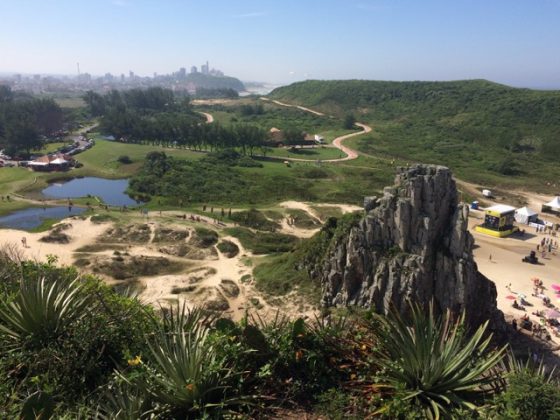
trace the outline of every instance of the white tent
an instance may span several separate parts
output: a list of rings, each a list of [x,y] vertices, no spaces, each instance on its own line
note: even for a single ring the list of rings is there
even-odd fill
[[[515,212],[515,221],[521,224],[528,224],[532,222],[536,219],[538,214],[534,211],[530,209],[528,207],[524,207],[517,209]]]
[[[556,196],[554,199],[544,205],[556,210],[560,210],[560,197]]]
[[[547,203],[542,205],[542,211],[544,212],[548,211],[549,212],[560,212],[560,197],[556,196],[554,199]]]
[[[50,162],[50,164],[59,165],[63,165],[68,163],[69,162],[62,158],[56,158]]]

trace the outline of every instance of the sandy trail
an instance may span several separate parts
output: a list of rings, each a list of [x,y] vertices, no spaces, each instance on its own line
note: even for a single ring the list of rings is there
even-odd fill
[[[39,261],[47,261],[47,255],[54,255],[58,257],[58,263],[65,265],[70,265],[73,261],[73,254],[74,250],[81,247],[95,242],[96,238],[104,232],[108,226],[107,224],[96,224],[92,223],[88,220],[83,220],[76,218],[69,218],[62,221],[71,225],[70,229],[63,231],[70,236],[71,240],[69,244],[49,243],[45,243],[38,240],[49,233],[48,232],[34,233],[30,233],[19,230],[9,229],[0,229],[0,247],[9,244],[15,244],[21,250],[23,258]],[[27,247],[23,247],[21,239],[26,237]]]

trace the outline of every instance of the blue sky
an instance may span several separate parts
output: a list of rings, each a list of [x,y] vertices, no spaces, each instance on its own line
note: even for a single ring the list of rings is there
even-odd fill
[[[442,80],[483,78],[518,86],[560,88],[560,0],[208,0],[0,0],[0,72],[75,74],[78,61],[83,72],[121,74],[132,70],[141,75],[162,74],[210,60],[210,65],[242,79],[284,83],[309,78],[323,79]]]

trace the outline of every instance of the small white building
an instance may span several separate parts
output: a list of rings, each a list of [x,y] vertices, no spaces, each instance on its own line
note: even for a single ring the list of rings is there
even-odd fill
[[[325,144],[324,136],[323,138],[321,135],[315,134],[314,137],[314,141],[318,144]]]

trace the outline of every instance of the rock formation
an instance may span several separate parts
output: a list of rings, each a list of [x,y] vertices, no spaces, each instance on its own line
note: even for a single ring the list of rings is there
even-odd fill
[[[425,305],[433,299],[437,311],[441,312],[448,308],[455,312],[466,311],[467,322],[474,327],[489,318],[492,329],[502,329],[504,324],[503,315],[496,307],[496,292],[495,284],[479,273],[472,252],[474,239],[467,229],[468,217],[468,205],[458,203],[456,186],[449,169],[441,166],[418,165],[410,168],[401,168],[396,177],[395,186],[385,188],[382,197],[367,197],[364,201],[365,215],[356,226],[330,244],[327,256],[312,272],[312,276],[320,278],[323,290],[323,303],[327,306],[341,306],[354,305],[373,308],[380,313],[388,313],[392,307],[401,312],[407,312],[409,300]]]

